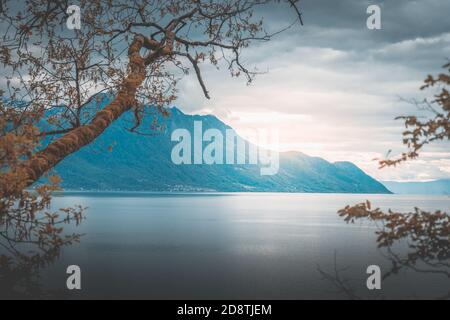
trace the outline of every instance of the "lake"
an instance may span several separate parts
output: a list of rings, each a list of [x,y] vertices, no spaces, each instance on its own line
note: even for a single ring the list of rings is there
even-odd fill
[[[366,268],[370,265],[379,265],[382,271],[387,271],[391,265],[376,246],[375,225],[345,223],[336,213],[347,204],[355,204],[369,199],[374,206],[409,212],[415,206],[430,210],[450,208],[450,197],[441,196],[315,194],[251,193],[164,194],[150,193],[113,193],[69,192],[54,197],[54,208],[71,206],[77,204],[88,207],[85,221],[77,228],[67,227],[65,231],[83,233],[80,243],[64,248],[58,262],[42,270],[42,282],[46,288],[61,290],[65,298],[140,298],[163,299],[343,299],[348,297],[320,273],[319,269],[334,274],[335,269],[345,269],[342,275],[359,296],[366,298],[432,298],[444,294],[450,287],[450,279],[406,270],[382,282],[382,290],[369,291],[366,286]],[[82,274],[82,291],[66,290],[66,267],[72,264],[80,266]]]

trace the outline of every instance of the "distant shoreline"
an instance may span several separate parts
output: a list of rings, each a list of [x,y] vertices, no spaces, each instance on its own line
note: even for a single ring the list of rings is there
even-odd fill
[[[396,195],[393,193],[361,193],[329,192],[296,192],[274,191],[144,191],[122,190],[63,190],[61,191],[55,191],[54,194],[56,196],[60,195],[77,194],[112,194],[110,195],[118,194],[133,194],[140,195],[138,194],[147,195],[224,195],[228,194],[233,195],[237,195],[241,194],[246,195],[252,194],[253,195],[265,195],[276,194],[274,195],[284,194],[288,195],[290,194],[294,195],[298,194],[313,195],[332,195],[330,194],[339,195]]]
[[[204,196],[206,197],[213,196],[277,196],[281,195],[292,196],[299,195],[310,196],[319,196],[336,195],[347,196],[378,197],[382,196],[405,197],[422,197],[433,198],[435,197],[444,198],[448,197],[450,202],[450,195],[436,194],[412,194],[380,193],[357,193],[311,192],[279,192],[275,191],[267,192],[224,191],[209,191],[205,192],[183,191],[124,191],[86,190],[66,190],[62,191],[55,191],[52,196],[56,198],[61,197],[81,196],[80,197],[92,196],[117,197],[148,197],[161,196],[166,197],[175,196]]]

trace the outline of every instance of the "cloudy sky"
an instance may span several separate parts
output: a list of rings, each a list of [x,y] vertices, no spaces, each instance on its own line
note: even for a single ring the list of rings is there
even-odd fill
[[[206,67],[204,77],[211,95],[211,100],[205,99],[195,78],[187,77],[180,82],[177,106],[187,113],[213,114],[240,132],[248,128],[277,128],[280,134],[279,149],[300,151],[313,156],[319,156],[331,161],[347,160],[355,163],[368,173],[381,180],[416,181],[450,177],[450,143],[442,143],[426,148],[420,158],[395,169],[379,170],[375,158],[383,157],[392,148],[393,155],[404,150],[401,143],[402,122],[393,118],[400,115],[418,114],[417,108],[403,100],[424,97],[419,88],[426,75],[439,72],[450,56],[450,0],[401,0],[379,1],[345,0],[301,0],[305,26],[296,26],[267,43],[258,44],[247,50],[245,56],[246,64],[267,72],[258,76],[251,86],[246,86],[245,79],[232,79],[225,70],[219,71]],[[294,17],[286,7],[268,8],[263,14],[270,28],[276,29],[288,24]],[[366,28],[367,8],[371,3],[381,6],[382,30],[370,30]]]

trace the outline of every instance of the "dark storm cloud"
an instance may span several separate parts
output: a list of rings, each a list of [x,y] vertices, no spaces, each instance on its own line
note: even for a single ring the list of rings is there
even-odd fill
[[[296,26],[281,35],[274,40],[275,45],[270,46],[273,50],[284,51],[300,46],[322,47],[351,52],[356,60],[370,60],[388,63],[408,65],[413,68],[428,73],[437,71],[450,55],[450,49],[446,34],[450,32],[450,0],[422,0],[418,1],[404,0],[377,1],[359,0],[304,0],[299,2],[305,25],[301,28]],[[289,23],[295,16],[288,6],[273,5],[268,7],[262,7],[259,13],[265,17],[271,31],[281,28]],[[381,11],[382,29],[376,31],[367,29],[366,22],[368,15],[366,11],[368,6],[373,4],[380,5]]]
[[[302,12],[306,30],[310,28],[341,29],[349,29],[357,31],[362,31],[368,35],[374,36],[374,40],[381,42],[395,42],[418,37],[432,37],[450,31],[450,1],[444,0],[397,0],[381,1],[359,0],[301,0],[299,5]],[[286,6],[270,6],[261,8],[260,13],[264,15],[266,20],[275,23],[282,23],[293,18],[293,15]],[[379,5],[382,12],[382,26],[383,32],[374,33],[366,29],[366,10],[369,5]]]

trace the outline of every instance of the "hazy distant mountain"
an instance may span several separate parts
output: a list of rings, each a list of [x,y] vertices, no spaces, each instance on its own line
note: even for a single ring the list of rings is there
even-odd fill
[[[214,116],[187,115],[176,108],[171,108],[171,117],[159,120],[165,129],[159,131],[153,136],[145,136],[131,133],[125,129],[130,128],[132,121],[132,114],[124,115],[111,126],[92,144],[65,159],[55,168],[63,180],[62,185],[65,189],[81,190],[180,191],[249,191],[351,193],[390,193],[383,185],[366,174],[353,164],[348,162],[330,163],[320,158],[308,156],[298,152],[280,153],[280,166],[278,174],[271,176],[261,176],[259,165],[175,165],[171,159],[171,151],[176,142],[171,142],[170,135],[175,128],[186,128],[192,130],[194,121],[202,121],[203,129],[216,128],[223,132],[230,128]],[[113,146],[111,152],[107,151],[109,145]]]
[[[382,182],[388,189],[394,193],[399,194],[425,194],[432,195],[430,194],[439,195],[450,195],[450,179],[442,179],[440,180],[431,181],[425,182],[400,182],[386,181]]]

